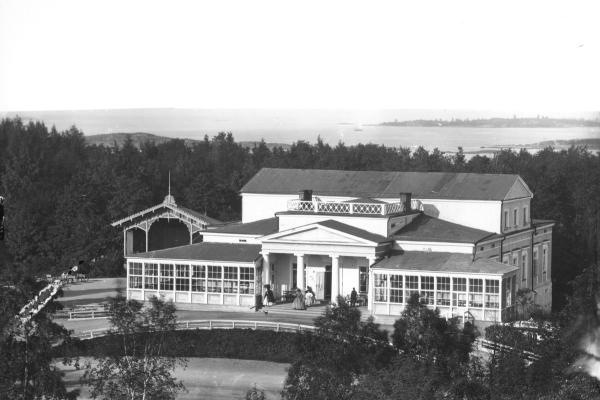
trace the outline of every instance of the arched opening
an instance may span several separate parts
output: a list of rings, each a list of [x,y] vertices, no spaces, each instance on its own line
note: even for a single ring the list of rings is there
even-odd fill
[[[143,229],[136,228],[132,228],[127,230],[126,235],[126,254],[142,253],[146,251],[146,235]]]
[[[190,244],[190,235],[188,226],[179,220],[173,219],[159,219],[151,225],[148,240],[148,250],[150,251],[163,249]]]

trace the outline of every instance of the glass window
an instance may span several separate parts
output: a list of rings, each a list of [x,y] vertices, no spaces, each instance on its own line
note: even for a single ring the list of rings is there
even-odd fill
[[[450,306],[450,290],[451,286],[450,281],[450,277],[437,277],[437,291],[436,295],[437,299],[436,301],[437,305],[444,306]]]
[[[527,224],[527,207],[523,207],[523,225],[526,226]]]
[[[159,290],[170,291],[174,290],[174,282],[173,278],[174,266],[171,264],[160,264],[160,285]]]
[[[145,263],[145,275],[148,276],[158,276],[158,264],[147,263],[146,265]]]
[[[191,288],[192,292],[206,292],[206,280],[205,282],[206,274],[206,270],[204,265],[192,265],[192,284]]]
[[[469,279],[469,307],[479,308],[483,307],[483,295],[481,294],[483,291],[483,279]]]
[[[160,267],[160,275],[163,276],[173,276],[173,269],[174,269],[172,264],[161,264]]]
[[[145,276],[144,279],[144,288],[150,290],[157,290],[158,288],[158,277],[156,276]]]
[[[528,262],[527,257],[527,253],[528,252],[524,251],[522,253],[522,260],[521,264],[522,274],[522,280],[525,281],[527,280],[527,268]]]
[[[129,265],[129,274],[132,275],[142,275],[142,263],[132,262],[130,262]]]
[[[542,273],[545,274],[546,274],[548,265],[548,245],[546,244],[543,245],[542,264]]]
[[[466,278],[453,278],[453,289],[454,293],[452,295],[452,305],[459,307],[466,307],[466,287],[467,283],[466,282]]]
[[[453,278],[453,291],[461,291],[466,292],[466,278]]]
[[[513,224],[515,227],[518,226],[518,209],[514,209],[513,212]]]
[[[240,294],[254,294],[254,268],[250,267],[240,267],[239,271],[240,277]]]
[[[208,278],[207,285],[207,292],[222,293],[222,270],[221,266],[217,266],[209,265],[207,269]]]
[[[374,300],[380,302],[387,302],[388,287],[387,280],[387,274],[374,274]]]
[[[533,264],[533,268],[532,275],[533,273],[533,278],[537,277],[538,273],[538,264],[539,260],[538,251],[538,246],[534,246],[533,251],[533,258],[532,262]]]
[[[406,294],[407,300],[408,302],[408,300],[412,294],[419,293],[418,278],[418,276],[405,276],[407,292]]]
[[[224,275],[223,290],[224,293],[238,293],[238,267],[225,266],[223,267],[224,271]]]
[[[390,275],[390,302],[395,303],[403,303],[403,275]]]
[[[362,267],[359,267],[359,292],[362,293],[367,293],[368,289],[368,276],[369,276],[368,272],[368,268],[364,266],[360,266]]]
[[[421,299],[425,304],[434,305],[434,277],[430,276],[421,276]]]
[[[134,289],[141,289],[142,287],[142,276],[130,276],[129,279],[129,288]]]
[[[175,265],[175,273],[176,277],[175,284],[177,291],[190,291],[189,270],[189,265]]]

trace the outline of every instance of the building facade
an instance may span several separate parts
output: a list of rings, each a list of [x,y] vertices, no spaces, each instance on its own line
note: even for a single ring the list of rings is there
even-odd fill
[[[112,224],[123,227],[128,276],[128,297],[143,300],[153,295],[162,295],[175,301],[182,307],[200,304],[242,307],[254,306],[254,296],[268,283],[280,300],[295,288],[305,289],[310,286],[320,301],[336,301],[338,295],[348,296],[354,287],[371,314],[381,321],[394,320],[402,311],[411,293],[418,293],[426,304],[439,309],[442,315],[484,321],[499,321],[515,318],[517,296],[525,296],[539,308],[550,311],[552,298],[551,269],[552,221],[531,219],[531,191],[518,175],[277,169],[263,168],[242,189],[242,222],[225,224],[188,211],[181,219],[172,211],[142,212]],[[142,249],[127,244],[129,230],[146,227],[146,217],[159,221],[165,217],[189,227],[190,242],[182,245]],[[197,217],[195,232],[189,216]]]

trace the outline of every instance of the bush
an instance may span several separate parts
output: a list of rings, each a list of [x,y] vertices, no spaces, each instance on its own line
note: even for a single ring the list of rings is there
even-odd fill
[[[290,363],[297,357],[297,333],[278,332],[244,329],[218,330],[195,330],[177,331],[173,333],[176,337],[174,341],[180,345],[176,347],[168,349],[167,355],[178,357],[219,358],[231,358]],[[108,336],[85,340],[72,339],[55,348],[53,357],[102,356],[122,352],[120,341]],[[143,333],[139,335],[147,335],[150,333]]]

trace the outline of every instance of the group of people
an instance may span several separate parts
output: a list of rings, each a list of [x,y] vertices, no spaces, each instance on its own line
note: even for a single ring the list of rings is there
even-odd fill
[[[296,295],[293,302],[293,308],[297,310],[304,310],[308,307],[313,306],[315,299],[315,294],[310,286],[306,290],[304,295],[300,289],[296,289]]]
[[[301,288],[296,289],[296,294],[293,301],[293,308],[297,310],[304,310],[308,307],[312,306],[315,301],[315,293],[309,285],[303,295]],[[270,285],[265,285],[266,289],[263,298],[263,306],[269,306],[275,303],[275,298],[272,290],[271,289]],[[353,288],[350,297],[350,302],[352,307],[356,306],[358,296],[355,288]]]

